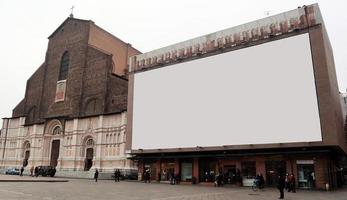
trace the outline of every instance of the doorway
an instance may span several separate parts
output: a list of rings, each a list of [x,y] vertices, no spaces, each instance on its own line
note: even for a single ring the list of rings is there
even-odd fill
[[[30,156],[30,152],[31,151],[27,150],[26,149],[24,158],[23,163],[23,167],[26,167],[28,164],[28,160]]]
[[[60,147],[60,140],[53,140],[52,142],[51,153],[51,157],[50,164],[52,167],[56,167],[58,162]]]
[[[85,166],[84,170],[87,171],[89,171],[93,164],[93,148],[87,148],[86,151]]]
[[[297,169],[298,173],[297,178],[298,176],[298,187],[301,188],[309,189],[314,188],[315,184],[315,180],[314,165],[312,164],[297,164]]]
[[[265,161],[266,177],[266,181],[267,185],[272,186],[276,186],[277,184],[279,175],[284,175],[286,172],[286,166],[285,161],[271,160],[269,161]]]
[[[224,167],[223,176],[224,180],[223,180],[225,184],[236,184],[236,165],[225,165]]]

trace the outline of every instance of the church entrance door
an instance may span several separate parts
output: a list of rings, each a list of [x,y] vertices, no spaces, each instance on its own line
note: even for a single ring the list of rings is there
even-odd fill
[[[50,165],[54,167],[56,167],[58,162],[60,147],[60,140],[54,140],[52,141],[51,156]]]
[[[90,170],[91,166],[92,168],[93,162],[93,148],[87,148],[86,153],[85,165],[85,169],[83,170],[87,171]]]
[[[26,167],[28,164],[28,160],[30,156],[30,152],[31,151],[27,150],[26,149],[24,158],[23,163],[23,167]]]

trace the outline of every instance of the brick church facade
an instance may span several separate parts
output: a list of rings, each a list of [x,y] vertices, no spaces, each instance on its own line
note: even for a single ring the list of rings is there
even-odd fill
[[[1,167],[6,168],[12,166],[25,166],[25,170],[29,170],[32,166],[45,165],[55,165],[58,172],[70,176],[77,175],[76,171],[89,171],[95,167],[104,171],[112,171],[116,168],[121,169],[130,169],[134,168],[131,161],[127,160],[125,155],[127,91],[128,83],[126,74],[129,56],[140,54],[138,50],[97,26],[93,21],[77,19],[70,16],[48,37],[49,41],[44,62],[32,75],[27,81],[25,95],[23,99],[13,110],[12,118],[4,118],[1,132],[0,143]]]

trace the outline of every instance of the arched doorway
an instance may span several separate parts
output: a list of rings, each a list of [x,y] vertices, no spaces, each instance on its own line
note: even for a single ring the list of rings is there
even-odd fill
[[[24,146],[23,157],[24,157],[23,160],[23,167],[26,167],[28,165],[28,161],[30,156],[30,143],[27,141],[26,141],[23,146]]]
[[[52,143],[51,151],[51,155],[50,166],[56,167],[58,163],[59,154],[60,148],[60,140],[53,140]]]
[[[94,148],[94,140],[92,138],[88,138],[90,139],[87,139],[85,147],[85,152],[86,150],[85,155],[86,155],[85,160],[85,165],[84,169],[85,171],[89,171],[90,169],[93,165],[94,150],[93,146]]]
[[[57,167],[58,163],[58,160],[60,156],[60,148],[61,142],[64,138],[64,129],[61,121],[57,119],[54,119],[49,121],[46,125],[44,133],[47,141],[47,144],[45,141],[45,147],[48,151],[44,151],[45,157],[46,156],[50,158],[50,166],[55,167]]]

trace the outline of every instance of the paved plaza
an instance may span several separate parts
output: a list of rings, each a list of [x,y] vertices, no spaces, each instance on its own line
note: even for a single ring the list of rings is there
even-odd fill
[[[116,183],[109,180],[99,180],[97,183],[92,180],[82,179],[69,179],[68,182],[0,182],[0,200],[7,200],[22,199],[35,200],[98,200],[105,199],[128,200],[235,200],[243,199],[248,200],[269,200],[278,198],[278,193],[276,189],[272,188],[267,188],[262,191],[254,192],[249,188],[231,187],[217,188],[208,186],[186,185],[175,185],[151,183],[152,184],[146,184],[138,182],[122,182]],[[332,192],[312,191],[298,190],[297,193],[285,193],[285,199],[306,200],[319,200],[328,199],[345,200],[347,196],[347,188]],[[8,176],[0,175],[0,180],[9,179]],[[21,178],[29,180],[29,177],[23,177]]]

